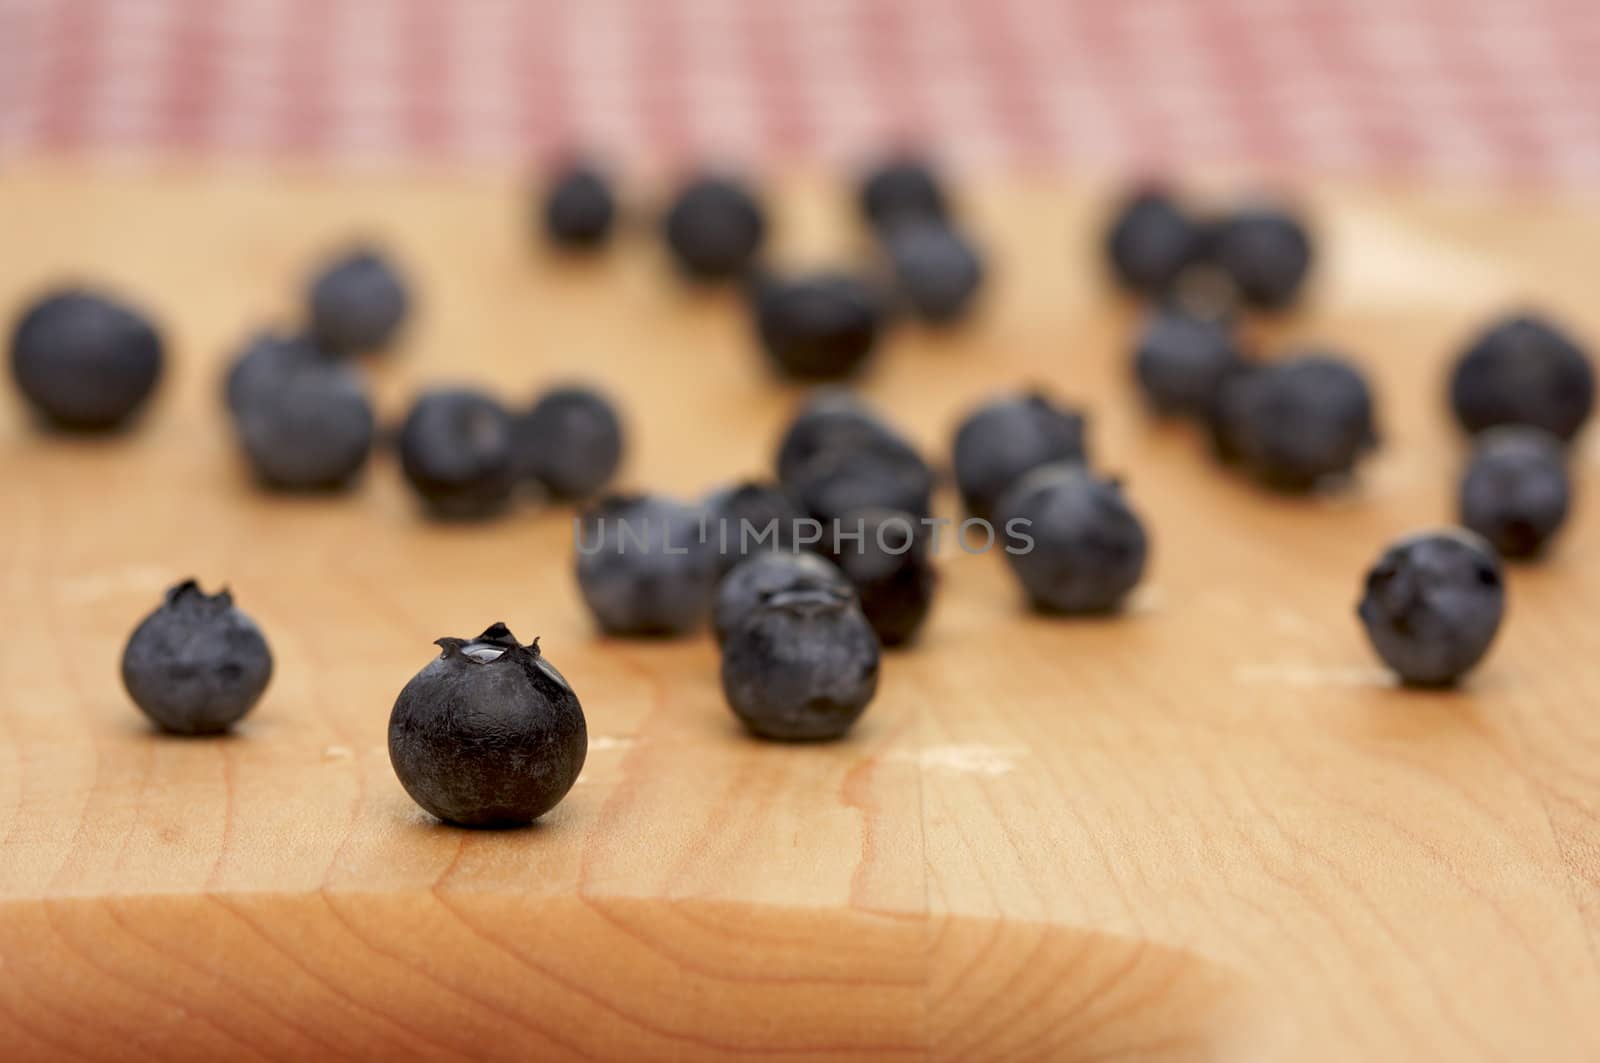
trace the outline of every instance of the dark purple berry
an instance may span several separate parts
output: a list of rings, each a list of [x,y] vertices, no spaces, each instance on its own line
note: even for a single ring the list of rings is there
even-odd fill
[[[865,439],[898,438],[895,433],[852,392],[839,388],[820,389],[798,412],[781,439],[775,462],[778,479],[787,486],[797,480],[803,467],[823,450],[836,444],[855,446]]]
[[[1265,365],[1226,377],[1214,412],[1219,451],[1237,461],[1262,484],[1284,491],[1309,491],[1326,478],[1347,475],[1377,442],[1372,400],[1364,377],[1353,365],[1331,354],[1304,353],[1282,362]]]
[[[376,249],[363,247],[346,253],[323,267],[312,280],[308,295],[310,332],[319,346],[333,354],[363,353],[383,349],[393,341],[408,313],[409,297],[404,280],[394,266]]]
[[[895,436],[866,432],[855,438],[840,437],[810,458],[786,485],[804,510],[822,526],[825,537],[833,521],[860,509],[879,508],[901,510],[920,517],[930,514],[934,478],[931,469],[912,446]]]
[[[1273,310],[1285,308],[1299,297],[1312,262],[1312,244],[1305,227],[1293,215],[1278,209],[1262,207],[1242,210],[1223,219],[1212,231],[1209,241],[1209,256],[1231,278],[1243,301],[1259,308]]]
[[[1404,683],[1420,686],[1450,685],[1482,660],[1497,632],[1505,609],[1505,592],[1499,563],[1490,547],[1472,532],[1453,530],[1415,534],[1391,545],[1368,573],[1357,612],[1377,653]]]
[[[887,162],[870,171],[862,182],[859,197],[862,214],[871,226],[883,233],[907,221],[945,221],[949,214],[947,198],[932,168],[924,161],[909,157],[902,157]]]
[[[234,419],[240,445],[260,481],[270,487],[291,490],[328,490],[348,485],[365,465],[374,443],[375,417],[363,379],[349,364],[290,354],[273,368],[263,361],[243,379]]]
[[[554,498],[566,500],[588,498],[603,489],[613,478],[622,460],[624,441],[621,421],[612,403],[603,395],[586,387],[570,386],[547,391],[514,425],[514,440],[520,474],[541,484]]]
[[[166,732],[189,735],[224,732],[253,708],[270,682],[274,664],[267,642],[254,622],[236,607],[227,589],[215,595],[205,595],[193,579],[169,589],[162,605],[140,622],[123,651],[121,669],[124,686],[139,709]]]
[[[951,324],[966,316],[984,280],[983,261],[975,247],[961,234],[943,223],[934,221],[912,221],[896,224],[887,236],[887,248],[897,287],[906,304],[917,317],[930,324]]]
[[[690,182],[679,191],[664,220],[664,233],[668,249],[681,271],[691,278],[704,281],[729,279],[740,275],[752,266],[766,236],[766,220],[760,203],[743,184],[727,178],[703,177]]]
[[[1021,477],[1039,466],[1065,461],[1086,462],[1085,417],[1076,410],[1056,405],[1041,393],[1034,392],[993,401],[972,412],[959,426],[954,439],[954,470],[964,503],[972,516],[987,518],[999,497]]]
[[[775,550],[788,552],[796,549],[797,522],[806,515],[784,488],[777,484],[754,481],[744,481],[716,491],[707,497],[703,506],[708,522],[708,538],[717,550],[719,570],[724,572],[746,559],[762,555]]]
[[[1079,464],[1067,463],[1041,467],[1021,479],[1003,496],[996,510],[997,540],[1003,534],[1007,559],[1033,606],[1040,611],[1073,614],[1107,613],[1117,609],[1143,576],[1149,546],[1142,522],[1128,505],[1117,481],[1099,479]]]
[[[248,397],[260,392],[273,390],[292,371],[306,365],[322,364],[331,360],[308,337],[269,330],[261,330],[251,336],[230,364],[224,380],[225,403],[231,413],[237,414]]]
[[[849,579],[836,565],[815,553],[769,552],[736,564],[718,583],[713,615],[713,628],[719,644],[725,642],[732,630],[767,597],[780,592],[810,589],[820,589],[852,597],[855,593]]]
[[[560,672],[542,655],[537,641],[521,646],[503,623],[496,623],[476,639],[440,638],[441,653],[406,684],[396,700],[389,720],[388,743],[391,762],[404,789],[424,810],[448,823],[477,829],[526,826],[555,807],[575,785],[585,762],[588,742],[585,717],[578,699]]]
[[[796,742],[838,739],[857,721],[875,694],[881,657],[877,637],[850,595],[820,589],[804,589],[770,594],[733,629],[723,647],[721,675],[724,694],[734,713],[753,734],[771,740]]]
[[[499,514],[510,500],[516,479],[511,416],[489,396],[467,389],[440,389],[424,393],[413,405],[400,431],[399,450],[406,479],[431,514],[444,519],[479,519]]]
[[[826,271],[785,279],[767,279],[756,286],[750,302],[762,347],[780,373],[799,380],[837,379],[855,373],[875,347],[883,322],[883,309],[878,294],[862,279],[846,274]]]
[[[162,339],[143,312],[109,297],[85,290],[65,290],[46,295],[31,304],[15,326],[11,346],[11,369],[22,395],[40,416],[62,428],[89,431],[112,429],[126,422],[145,404],[159,382],[165,361]]]
[[[1115,277],[1126,290],[1146,296],[1160,295],[1170,289],[1184,269],[1194,262],[1202,249],[1202,230],[1174,200],[1159,190],[1148,189],[1134,195],[1120,207],[1106,236],[1107,254]]]
[[[1541,429],[1523,426],[1503,426],[1479,434],[1458,494],[1461,523],[1484,538],[1505,558],[1529,558],[1539,555],[1567,518],[1571,500],[1571,486],[1561,442]]]
[[[1157,310],[1147,319],[1134,352],[1134,372],[1144,397],[1155,412],[1205,419],[1211,414],[1224,381],[1242,366],[1241,355],[1230,327],[1224,319],[1200,317],[1175,310]]]
[[[593,249],[605,243],[612,230],[616,215],[616,203],[609,181],[600,171],[580,165],[569,168],[558,174],[545,190],[542,211],[544,230],[549,241],[558,247],[574,250]]]
[[[1522,315],[1500,321],[1479,336],[1456,363],[1450,383],[1450,400],[1458,422],[1471,434],[1499,425],[1518,424],[1541,428],[1564,441],[1570,441],[1587,421],[1593,408],[1595,387],[1593,370],[1586,352],[1555,325],[1537,316]]]
[[[831,532],[833,558],[854,588],[860,606],[884,647],[900,646],[913,640],[928,616],[937,584],[937,573],[932,563],[927,526],[911,513],[888,509],[866,509],[847,514]]]
[[[702,535],[702,510],[666,498],[635,495],[616,495],[601,500],[578,519],[576,572],[581,593],[602,632],[628,636],[674,636],[690,633],[701,626],[710,612],[718,570],[715,546]]]

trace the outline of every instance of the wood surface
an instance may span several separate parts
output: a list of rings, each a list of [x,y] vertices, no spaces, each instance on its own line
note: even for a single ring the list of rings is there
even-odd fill
[[[1311,188],[1325,255],[1307,308],[1256,330],[1264,343],[1323,342],[1352,352],[1374,375],[1386,445],[1348,493],[1300,501],[1269,496],[1213,467],[1194,433],[1145,418],[1127,380],[1133,309],[1105,290],[1095,244],[1108,189],[1068,178],[970,182],[963,207],[993,256],[994,284],[982,319],[956,333],[895,332],[861,387],[935,456],[965,407],[1024,382],[1091,405],[1096,463],[1123,474],[1154,539],[1149,579],[1124,617],[1086,622],[1029,617],[1000,558],[942,553],[943,593],[922,643],[887,660],[880,695],[848,741],[793,749],[747,740],[722,703],[711,641],[622,642],[596,636],[574,588],[569,510],[528,508],[490,526],[442,527],[421,521],[387,458],[348,497],[288,498],[258,493],[242,472],[217,397],[221,359],[254,325],[291,321],[306,265],[355,234],[392,245],[423,299],[404,346],[370,367],[386,418],[424,381],[478,381],[520,401],[548,381],[598,379],[624,402],[632,439],[624,482],[688,494],[763,469],[799,393],[768,378],[734,298],[674,284],[647,230],[588,264],[554,259],[530,241],[526,189],[504,174],[373,175],[31,164],[0,172],[0,299],[6,310],[63,276],[102,280],[157,310],[173,346],[170,378],[138,430],[108,441],[40,435],[9,395],[0,404],[0,1051],[5,1060],[429,1059],[1600,1059],[1600,520],[1587,497],[1548,563],[1511,573],[1509,620],[1488,663],[1456,694],[1400,692],[1376,666],[1352,613],[1364,569],[1392,536],[1449,519],[1461,450],[1442,409],[1442,374],[1453,352],[1488,314],[1532,300],[1600,343],[1600,202],[1557,202],[1530,190]],[[497,619],[541,643],[583,698],[592,737],[587,769],[569,798],[534,829],[505,833],[455,831],[428,819],[394,780],[384,743],[392,698],[446,635],[470,635]],[[278,670],[264,702],[231,739],[179,740],[152,734],[121,691],[117,664],[125,636],[169,584],[189,576],[230,587],[271,638]],[[862,251],[840,187],[802,175],[782,189],[779,250],[785,262],[820,264]],[[1597,450],[1579,443],[1579,494],[1594,494]]]

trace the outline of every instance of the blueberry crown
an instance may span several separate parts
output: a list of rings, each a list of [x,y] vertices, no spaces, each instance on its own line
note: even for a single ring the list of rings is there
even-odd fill
[[[520,643],[505,624],[497,621],[476,638],[468,639],[446,637],[435,640],[435,645],[441,646],[443,657],[459,657],[479,663],[489,663],[517,653],[524,653],[533,657],[540,656],[539,638],[526,645]],[[477,649],[500,652],[475,653]]]
[[[232,594],[226,586],[214,595],[206,595],[195,578],[189,578],[166,591],[165,601],[167,605],[175,607],[190,605],[210,606],[222,609],[230,608],[233,604]]]

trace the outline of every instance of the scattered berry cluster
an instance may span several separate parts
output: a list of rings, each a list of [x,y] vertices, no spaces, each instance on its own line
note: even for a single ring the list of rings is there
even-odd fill
[[[1159,415],[1191,418],[1206,427],[1217,456],[1272,489],[1297,493],[1339,485],[1379,442],[1371,390],[1357,367],[1327,350],[1301,349],[1268,360],[1246,349],[1236,313],[1242,310],[1281,311],[1296,302],[1312,263],[1312,244],[1304,225],[1282,208],[1253,206],[1216,219],[1198,219],[1162,190],[1144,189],[1127,200],[1113,219],[1105,243],[1110,269],[1123,289],[1154,302],[1133,350],[1133,374],[1150,408]],[[1568,516],[1572,490],[1564,450],[1593,412],[1594,372],[1587,354],[1553,323],[1523,314],[1496,322],[1468,345],[1450,374],[1449,401],[1456,420],[1472,438],[1472,451],[1459,487],[1458,519],[1464,530],[1418,534],[1391,545],[1371,570],[1357,611],[1377,652],[1404,683],[1447,686],[1471,669],[1486,653],[1503,616],[1505,592],[1498,557],[1527,559],[1540,554]]]
[[[992,396],[956,426],[948,464],[966,516],[957,526],[933,516],[941,476],[902,434],[848,390],[823,388],[803,406],[778,443],[771,479],[730,484],[691,504],[655,494],[603,494],[623,460],[624,424],[607,398],[583,386],[556,387],[519,412],[476,390],[436,387],[417,398],[395,432],[381,434],[358,357],[391,348],[409,316],[409,285],[384,254],[361,247],[325,265],[308,283],[303,329],[256,334],[230,364],[224,394],[241,452],[263,486],[296,491],[343,489],[358,478],[380,441],[393,444],[406,479],[431,516],[475,520],[502,513],[525,485],[556,501],[582,501],[574,563],[579,590],[600,631],[616,637],[682,636],[711,622],[721,653],[721,684],[730,709],[753,735],[780,741],[834,740],[848,731],[876,695],[883,650],[913,643],[928,618],[939,583],[934,557],[941,533],[1003,551],[1027,602],[1040,613],[1114,613],[1142,579],[1149,550],[1147,530],[1117,481],[1092,471],[1086,414],[1037,391]],[[1246,348],[1243,313],[1285,310],[1300,297],[1314,257],[1307,229],[1290,211],[1257,205],[1202,219],[1161,191],[1143,190],[1116,212],[1104,248],[1118,283],[1151,304],[1132,351],[1132,373],[1151,411],[1201,425],[1221,459],[1276,491],[1305,492],[1343,484],[1378,441],[1371,388],[1350,361],[1311,347],[1268,359]],[[1449,405],[1474,445],[1459,487],[1459,530],[1418,533],[1389,546],[1368,574],[1357,612],[1379,657],[1408,685],[1450,685],[1481,660],[1499,629],[1507,597],[1500,559],[1539,556],[1572,506],[1566,449],[1592,413],[1595,385],[1588,355],[1553,323],[1523,315],[1494,324],[1462,353],[1449,380]],[[982,259],[956,221],[950,197],[928,166],[902,158],[871,172],[859,187],[858,210],[880,256],[872,266],[781,275],[760,265],[768,216],[753,190],[727,177],[700,177],[682,186],[663,215],[660,235],[679,274],[697,283],[740,281],[762,351],[784,377],[839,381],[862,367],[891,319],[905,314],[939,326],[965,318],[984,282]],[[556,805],[575,783],[588,750],[584,713],[572,688],[540,651],[497,623],[474,639],[440,638],[441,652],[400,691],[389,721],[390,758],[403,787],[430,814],[464,826],[527,824]],[[75,288],[46,295],[25,309],[11,337],[11,364],[18,389],[44,422],[74,430],[113,430],[131,421],[156,390],[166,360],[161,335],[144,313],[105,295]],[[273,658],[259,627],[224,592],[207,596],[192,580],[177,585],[133,633],[122,656],[123,682],[136,705],[164,730],[191,735],[225,731],[255,706],[272,676]],[[596,168],[570,166],[543,190],[539,217],[550,242],[573,252],[604,246],[622,214],[610,180]]]
[[[723,175],[699,176],[680,186],[664,214],[660,232],[677,273],[695,283],[741,282],[755,333],[776,372],[795,380],[840,380],[862,368],[892,317],[906,314],[931,325],[951,325],[970,314],[984,277],[981,255],[957,222],[951,200],[926,163],[904,157],[873,170],[861,181],[858,206],[880,252],[875,262],[784,272],[763,265],[762,254],[769,230],[768,213],[755,191],[738,179]],[[611,182],[595,167],[579,163],[557,175],[546,191],[542,213],[545,232],[553,244],[577,252],[591,252],[607,242],[620,211]]]

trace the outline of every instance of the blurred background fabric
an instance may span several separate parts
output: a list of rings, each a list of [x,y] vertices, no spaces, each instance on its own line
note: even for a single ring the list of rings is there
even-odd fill
[[[449,162],[522,162],[577,145],[618,161],[708,158],[731,163],[853,162],[895,143],[922,144],[956,165],[1153,171],[1197,167],[1280,173],[1484,177],[1584,185],[1600,179],[1600,0],[737,0],[0,0],[0,151]]]

